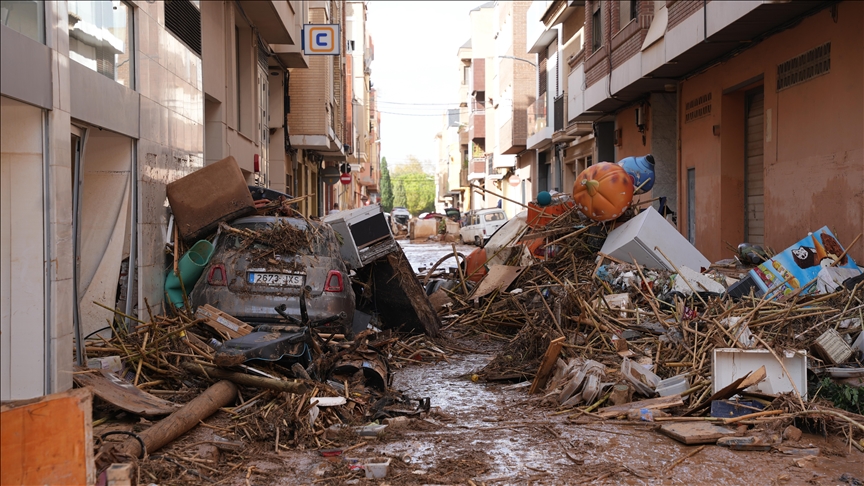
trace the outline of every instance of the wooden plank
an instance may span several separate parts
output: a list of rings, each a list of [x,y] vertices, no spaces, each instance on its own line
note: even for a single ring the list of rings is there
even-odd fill
[[[505,291],[515,279],[528,267],[501,265],[490,265],[488,273],[486,274],[470,296],[469,299],[477,299],[485,296],[496,290]]]
[[[529,394],[533,394],[539,392],[546,384],[564,344],[565,338],[561,336],[551,341],[543,358],[537,374],[529,390]]]
[[[654,398],[601,408],[596,414],[604,418],[611,418],[619,415],[626,414],[629,410],[645,408],[650,409],[664,409],[683,405],[682,396],[677,394],[664,397]]]
[[[207,304],[197,308],[196,317],[204,320],[205,324],[221,333],[227,334],[232,339],[246,335],[253,331],[253,327]]]
[[[710,407],[712,401],[717,400],[724,400],[765,379],[767,375],[765,366],[761,366],[760,368],[734,381],[722,389],[715,393],[699,406],[690,410],[683,415],[690,416],[695,413]]]
[[[96,484],[93,450],[92,423],[92,395],[87,389],[76,389],[22,402],[12,402],[0,408],[0,484]]]
[[[81,373],[73,375],[74,381],[80,386],[89,388],[98,397],[121,409],[141,416],[150,417],[169,414],[175,411],[179,406],[171,402],[157,397],[143,391],[123,380],[113,373],[106,370],[96,370],[96,373]]]
[[[659,431],[663,434],[687,445],[714,443],[720,438],[732,435],[736,433],[734,430],[704,421],[694,421],[692,422],[681,422],[664,424],[660,427]]]

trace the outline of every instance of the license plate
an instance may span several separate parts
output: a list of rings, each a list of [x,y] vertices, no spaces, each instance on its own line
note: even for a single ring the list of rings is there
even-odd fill
[[[247,282],[254,285],[282,286],[285,287],[302,287],[304,276],[299,274],[264,273],[251,272],[247,274]]]

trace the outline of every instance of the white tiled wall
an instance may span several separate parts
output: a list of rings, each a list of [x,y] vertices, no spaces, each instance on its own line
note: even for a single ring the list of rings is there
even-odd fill
[[[3,142],[0,148],[0,400],[23,399],[44,395],[45,326],[44,321],[43,216],[42,186],[43,170],[43,114],[41,109],[0,96],[0,138]]]
[[[168,183],[203,167],[204,137],[204,103],[201,60],[164,28],[164,3],[139,2],[136,17],[138,37],[137,52],[139,93],[141,98],[140,138],[138,142],[138,180],[139,202],[138,212],[139,260],[139,308],[143,313],[145,297],[156,312],[163,299],[163,288],[166,269],[164,246],[167,235],[168,211],[165,189]]]

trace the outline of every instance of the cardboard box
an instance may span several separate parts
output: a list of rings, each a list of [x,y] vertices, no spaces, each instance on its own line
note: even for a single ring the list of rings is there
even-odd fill
[[[255,213],[254,201],[241,171],[235,159],[231,156],[192,173],[169,184],[166,189],[168,199],[172,209],[180,236],[187,242],[191,243],[205,237],[216,229],[219,223]]]
[[[749,272],[754,281],[762,292],[771,292],[770,297],[775,298],[797,292],[802,295],[818,292],[818,287],[814,284],[821,269],[831,265],[845,251],[826,225],[815,232],[809,234],[795,244]],[[846,269],[852,274],[860,274],[857,266],[851,257],[845,254],[835,267]]]
[[[673,265],[659,252],[654,250],[656,246],[679,268],[686,266],[698,272],[709,267],[710,262],[694,247],[663,217],[652,206],[630,220],[610,232],[602,248],[601,252],[628,263],[632,263],[634,258],[640,264],[648,268],[675,271]]]

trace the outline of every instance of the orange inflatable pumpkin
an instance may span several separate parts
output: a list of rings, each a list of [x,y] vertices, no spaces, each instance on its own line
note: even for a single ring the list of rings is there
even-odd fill
[[[588,168],[579,174],[574,184],[573,195],[577,207],[586,217],[599,222],[609,221],[619,217],[633,199],[634,187],[631,179],[622,167],[615,164],[602,162]]]

